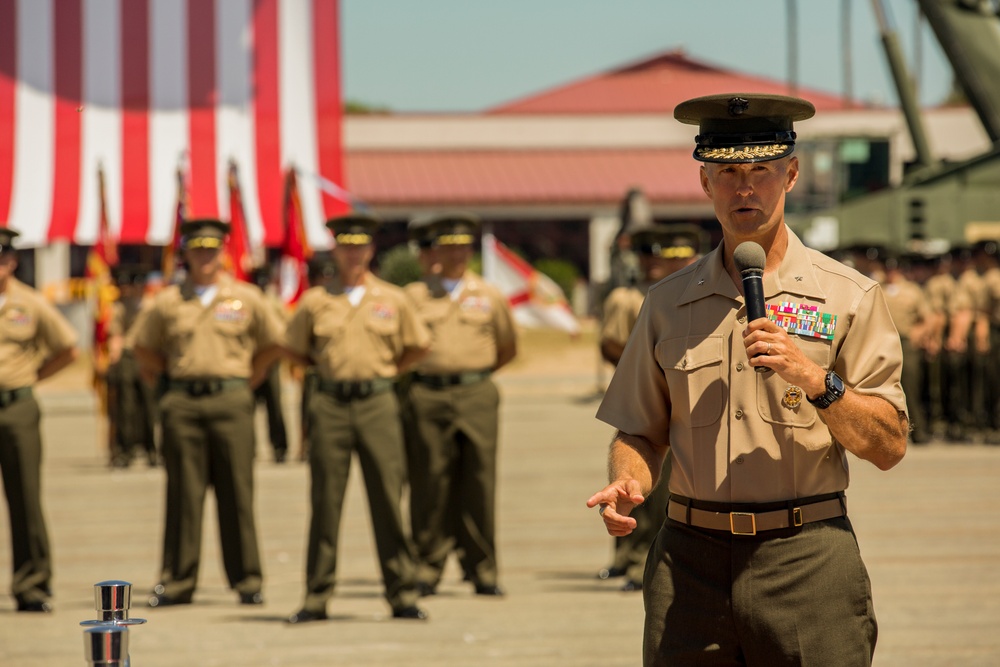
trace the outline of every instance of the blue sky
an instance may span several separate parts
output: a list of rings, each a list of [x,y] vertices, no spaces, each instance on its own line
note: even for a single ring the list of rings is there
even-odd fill
[[[340,0],[344,97],[401,111],[476,111],[673,48],[683,48],[690,57],[735,70],[782,80],[789,76],[787,0]],[[845,89],[841,0],[798,0],[798,85],[841,94]],[[882,47],[872,6],[868,0],[851,0],[850,54],[854,97],[893,105],[897,99]],[[928,26],[916,31],[916,0],[884,0],[910,67],[922,61],[919,87],[922,104],[939,103],[951,86],[951,70]]]

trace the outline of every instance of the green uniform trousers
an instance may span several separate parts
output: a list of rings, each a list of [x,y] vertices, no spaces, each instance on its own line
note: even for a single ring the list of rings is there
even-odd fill
[[[624,571],[627,580],[637,583],[642,583],[647,555],[664,519],[669,498],[669,478],[671,466],[671,457],[668,449],[661,471],[659,482],[646,498],[643,504],[633,509],[630,514],[637,522],[637,526],[630,534],[615,539],[615,553],[612,566]]]
[[[669,519],[664,522],[647,560],[643,592],[645,607],[643,667],[756,666],[849,667],[870,666],[877,635],[869,578],[861,558],[850,521],[845,517],[747,536],[693,528]]]
[[[22,603],[44,602],[50,597],[51,561],[49,542],[41,505],[41,467],[42,451],[40,433],[40,410],[34,396],[26,396],[0,409],[0,468],[8,507],[11,535],[13,573],[11,591],[15,598]]]
[[[908,337],[901,337],[902,356],[901,385],[906,397],[906,403],[911,431],[911,441],[918,443],[925,442],[929,439],[930,431],[929,420],[921,400],[921,392],[923,367],[921,363],[921,351],[913,346]]]
[[[133,354],[126,349],[118,362],[109,367],[107,377],[109,421],[113,432],[111,443],[111,463],[115,465],[128,465],[135,453],[135,446],[140,445],[151,464],[156,462],[155,426],[156,420],[156,402],[154,389],[141,380],[138,363]]]
[[[495,518],[499,393],[491,379],[471,384],[439,388],[414,381],[410,394],[416,433],[419,439],[411,469],[411,519],[418,560],[418,582],[435,587],[440,580],[449,554],[455,547],[456,539],[461,548],[462,569],[475,585],[495,586],[499,583],[495,537]]]
[[[261,590],[262,574],[255,525],[253,502],[254,421],[254,397],[249,387],[227,389],[215,394],[194,397],[180,390],[169,390],[160,401],[163,429],[163,455],[167,476],[166,512],[161,583],[164,595],[177,599],[189,599],[195,590],[199,568],[204,502],[209,484],[215,491],[224,567],[230,586],[240,593],[255,593]]]
[[[419,596],[415,587],[415,564],[411,546],[404,531],[401,502],[406,473],[405,451],[396,395],[387,389],[366,397],[344,402],[317,388],[312,392],[308,408],[310,423],[309,459],[311,476],[311,513],[306,570],[306,597],[304,608],[314,612],[324,611],[335,586],[339,530],[353,452],[357,452],[367,492],[378,557],[387,600],[394,610],[414,606]]]

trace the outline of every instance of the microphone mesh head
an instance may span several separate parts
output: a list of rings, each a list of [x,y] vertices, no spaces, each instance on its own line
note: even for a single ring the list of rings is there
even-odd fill
[[[762,247],[756,243],[751,241],[747,241],[742,243],[735,249],[733,257],[735,263],[741,274],[749,270],[763,272],[766,264],[766,255]]]

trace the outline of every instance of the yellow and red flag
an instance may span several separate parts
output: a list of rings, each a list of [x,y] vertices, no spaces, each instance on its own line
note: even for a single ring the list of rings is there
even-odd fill
[[[223,259],[224,264],[236,279],[244,281],[248,280],[253,267],[238,175],[237,165],[234,160],[229,162],[228,180],[230,215],[230,232],[225,245],[225,255]]]
[[[111,268],[118,264],[118,252],[117,243],[109,228],[105,195],[103,169],[99,167],[98,174],[99,200],[100,204],[99,225],[97,240],[87,257],[86,276],[96,297],[94,313],[93,348],[95,383],[106,372],[108,365],[108,342],[113,312],[113,305],[117,297],[117,290],[111,277]]]
[[[285,179],[284,214],[284,241],[282,247],[278,281],[279,293],[286,306],[293,306],[308,287],[308,270],[307,263],[313,253],[306,234],[299,197],[296,173],[294,168],[288,168]]]
[[[186,190],[186,181],[184,171],[179,167],[176,173],[177,189],[173,233],[170,241],[163,249],[161,264],[162,281],[165,286],[171,282],[180,260],[180,251],[181,237],[180,228],[185,218],[187,205]]]

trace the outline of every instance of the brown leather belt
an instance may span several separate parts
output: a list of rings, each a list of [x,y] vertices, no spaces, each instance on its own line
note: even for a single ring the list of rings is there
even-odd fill
[[[672,499],[668,502],[667,516],[674,521],[700,528],[729,532],[734,535],[755,535],[759,532],[800,526],[808,523],[846,516],[846,500],[842,497],[833,498],[803,505],[762,512],[718,512],[694,508]]]

